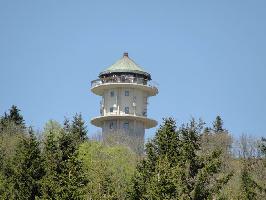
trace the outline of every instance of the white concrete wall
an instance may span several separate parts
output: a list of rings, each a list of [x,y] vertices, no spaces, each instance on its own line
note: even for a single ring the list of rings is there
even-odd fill
[[[128,136],[137,137],[144,137],[145,130],[143,122],[136,121],[132,120],[124,120],[120,119],[122,120],[111,120],[105,121],[103,125],[102,130],[104,136],[114,132],[116,133],[120,133],[125,134]],[[124,123],[128,123],[129,124],[128,129],[124,127]],[[112,123],[113,124],[112,128],[110,128],[110,124]]]
[[[129,113],[131,114],[135,114],[139,116],[143,116],[143,112],[147,111],[147,106],[146,102],[147,96],[144,91],[132,88],[117,88],[113,89],[109,89],[105,91],[103,96],[104,108],[104,115],[110,115],[114,114],[117,115],[121,114],[121,115],[125,114],[125,107],[129,107]],[[114,112],[110,114],[110,107],[114,107]],[[125,96],[125,91],[129,91],[129,96]],[[114,95],[112,98],[111,95],[111,91],[114,91]],[[135,107],[134,109],[133,103],[135,101]]]
[[[129,114],[133,115],[142,116],[143,118],[143,112],[147,112],[147,96],[146,92],[140,89],[132,88],[118,87],[120,88],[108,89],[105,90],[102,98],[103,108],[103,115],[125,115],[125,107],[129,107]],[[124,136],[130,141],[130,145],[133,149],[137,148],[136,152],[143,152],[144,144],[144,135],[145,133],[144,122],[133,120],[115,119],[117,120],[107,120],[103,122],[102,128],[103,138],[105,138],[109,135],[113,133],[119,137],[119,135]],[[124,123],[128,123],[128,129],[125,130]],[[114,107],[113,113],[110,113],[110,107]],[[129,91],[129,96],[125,96],[125,91]],[[114,93],[114,97],[111,96],[111,91],[115,92]],[[112,122],[113,124],[112,128],[109,127]],[[132,105],[135,101],[135,107]]]

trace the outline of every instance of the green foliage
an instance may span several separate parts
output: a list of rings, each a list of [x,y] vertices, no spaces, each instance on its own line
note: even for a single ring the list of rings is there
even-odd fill
[[[239,158],[231,153],[232,138],[228,131],[223,127],[223,120],[218,115],[213,123],[213,127],[204,127],[204,123],[193,120],[187,124],[177,127],[175,121],[171,118],[165,120],[156,133],[155,138],[146,143],[146,154],[137,154],[132,152],[142,152],[142,138],[124,137],[115,132],[101,142],[97,142],[88,140],[86,126],[81,114],[76,114],[71,122],[66,119],[63,125],[51,120],[46,123],[40,139],[36,139],[35,132],[31,129],[27,130],[22,116],[17,106],[12,106],[9,112],[0,117],[0,200],[27,199],[110,199],[118,200],[129,199],[166,199],[193,199],[197,200],[208,199],[253,199],[264,200],[266,193],[266,139],[262,137],[261,141],[253,140],[246,136],[242,136],[239,142]]]
[[[256,184],[252,178],[250,173],[249,172],[247,162],[244,162],[243,164],[243,168],[241,172],[241,186],[242,192],[240,194],[241,199],[246,200],[251,200],[256,199]]]
[[[242,166],[240,178],[241,188],[240,186],[241,191],[239,194],[239,199],[248,200],[258,199],[262,199],[265,197],[266,193],[266,189],[256,181],[254,176],[252,172],[254,170],[252,164],[251,165],[252,161],[249,159],[244,159],[242,162]]]
[[[44,128],[42,135],[44,140],[44,143],[50,136],[51,138],[51,134],[53,136],[53,140],[57,141],[59,140],[62,128],[61,124],[56,121],[52,120],[49,120],[49,121],[45,123]]]
[[[266,138],[262,137],[261,140],[261,144],[260,142],[259,148],[264,157],[266,158]]]
[[[114,145],[116,146],[107,146],[102,143],[93,141],[87,141],[80,146],[79,152],[79,156],[84,162],[84,167],[89,181],[86,187],[87,194],[85,199],[117,199],[121,200],[126,199],[126,192],[130,185],[130,181],[135,169],[136,164],[137,160],[136,156],[129,148],[122,146]]]
[[[232,149],[232,141],[233,143],[232,137],[226,129],[222,126],[223,124],[221,117],[217,116],[214,122],[213,123],[213,127],[211,128],[208,127],[204,129],[203,134],[201,134],[201,140],[200,138],[201,147],[201,151],[200,151],[202,155],[206,155],[210,154],[214,151],[217,151],[218,148],[221,152],[220,159],[221,157],[221,172],[225,173],[226,174],[231,172],[232,170],[232,165],[231,167],[232,161],[232,157],[231,153]]]
[[[8,126],[6,125],[10,123],[8,122],[13,122],[14,124],[23,128],[25,128],[25,125],[23,117],[19,112],[21,111],[14,105],[13,104],[9,110],[9,113],[8,114],[6,113],[1,117],[0,122],[0,127],[3,127]]]
[[[78,158],[78,153],[77,151],[78,147],[71,133],[61,129],[59,137],[56,132],[51,131],[47,136],[44,146],[44,151],[45,175],[42,180],[42,194],[44,199],[82,199],[84,192],[84,187],[87,181],[82,168],[82,162]]]
[[[146,157],[137,167],[137,171],[133,179],[133,185],[132,189],[129,193],[130,199],[207,199],[212,198],[218,195],[220,190],[228,181],[231,175],[231,174],[224,175],[219,173],[221,169],[221,158],[220,160],[221,151],[217,150],[208,155],[202,155],[199,153],[201,148],[200,140],[202,132],[203,124],[202,122],[197,123],[194,119],[188,125],[182,125],[177,131],[174,119],[169,118],[164,120],[164,122],[156,133],[155,138],[146,145]]]
[[[225,129],[223,127],[223,121],[220,116],[217,116],[214,122],[213,123],[213,131],[216,133],[220,133],[225,131]]]
[[[78,144],[82,143],[83,142],[87,139],[87,132],[84,120],[83,119],[81,114],[76,114],[73,118],[73,120],[71,126],[71,132],[73,136],[73,137]]]
[[[17,149],[16,147],[16,152],[13,158],[14,168],[14,173],[12,177],[14,185],[15,199],[35,199],[36,197],[40,197],[41,193],[40,192],[40,180],[44,174],[43,162],[42,161],[41,154],[39,146],[39,143],[36,138],[32,129],[30,128],[28,137],[24,137],[19,143]]]
[[[10,114],[4,114],[0,119],[0,195],[1,199],[14,199],[15,197],[14,184],[13,178],[15,173],[15,165],[13,161],[16,153],[16,148],[22,139],[25,137],[26,133],[25,127],[20,124],[21,123],[17,124],[13,121],[9,119],[11,119]],[[14,112],[12,110],[12,116],[14,116]]]

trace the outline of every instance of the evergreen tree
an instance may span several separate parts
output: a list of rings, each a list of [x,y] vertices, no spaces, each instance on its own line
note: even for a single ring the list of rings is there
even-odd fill
[[[156,133],[155,138],[146,144],[146,157],[140,163],[137,168],[137,171],[133,179],[132,191],[129,192],[130,199],[208,199],[217,196],[221,188],[229,179],[232,174],[223,175],[219,174],[221,167],[221,162],[220,158],[221,152],[217,150],[208,155],[201,155],[199,152],[201,148],[200,140],[202,132],[203,122],[197,123],[193,119],[188,125],[182,125],[177,131],[176,129],[175,120],[171,119],[165,119],[163,124]]]
[[[0,180],[0,199],[15,199],[14,184],[13,178],[15,172],[14,157],[16,153],[16,149],[21,140],[26,137],[26,128],[19,125],[16,125],[13,121],[9,120],[9,116],[6,112],[0,119]]]
[[[213,123],[213,129],[214,133],[221,133],[225,131],[225,129],[223,127],[223,121],[220,116],[219,117],[218,115]]]
[[[19,112],[21,111],[16,107],[18,106],[12,105],[10,110],[9,111],[8,119],[12,121],[17,125],[23,126],[24,127],[25,125],[23,117]]]
[[[63,128],[66,132],[70,132],[71,131],[71,127],[69,119],[65,117],[63,124]]]
[[[242,162],[242,167],[240,177],[240,185],[241,191],[239,197],[242,200],[247,200],[260,199],[265,197],[266,193],[266,188],[261,185],[254,177],[252,172],[255,170],[251,163],[253,162],[251,161],[249,157],[248,159],[243,159]]]
[[[42,198],[45,199],[55,199],[58,197],[57,195],[60,187],[59,182],[60,180],[59,175],[61,172],[60,164],[61,160],[61,153],[58,146],[58,133],[53,130],[50,130],[48,134],[47,132],[44,144],[44,150],[43,154],[45,170],[45,175],[42,179],[41,183],[42,191]]]
[[[241,181],[241,189],[242,189],[240,194],[240,198],[244,200],[251,200],[256,199],[257,194],[256,193],[256,187],[257,185],[253,179],[250,173],[249,167],[246,160],[245,162],[244,160],[243,165],[241,172],[241,177],[240,175]]]
[[[84,194],[84,188],[87,181],[83,170],[81,161],[78,158],[78,154],[77,150],[78,146],[73,137],[71,133],[61,129],[60,136],[56,139],[55,133],[51,132],[48,135],[45,144],[44,150],[45,166],[45,170],[46,174],[42,181],[42,191],[44,199],[81,199]]]
[[[13,179],[14,187],[15,199],[30,199],[34,200],[35,198],[40,197],[40,180],[44,174],[43,164],[41,156],[40,148],[39,147],[39,143],[36,138],[31,127],[29,130],[29,136],[22,139],[18,145],[16,149],[16,153],[13,160],[15,168],[15,172],[12,178]]]
[[[14,175],[14,166],[12,162],[12,155],[11,157],[7,156],[5,151],[2,147],[0,150],[0,194],[1,200],[4,200],[15,199],[14,190],[14,186],[13,179],[12,179]]]
[[[79,144],[83,142],[87,139],[87,132],[84,120],[83,119],[81,114],[76,114],[73,118],[73,120],[71,126],[71,132],[77,143]],[[66,120],[65,123],[65,127],[69,126],[69,125]]]
[[[23,117],[20,113],[20,110],[16,107],[18,106],[12,105],[10,109],[9,108],[9,112],[7,115],[6,111],[4,114],[5,115],[0,118],[0,131],[3,131],[3,128],[7,127],[11,122],[18,126],[22,128],[25,128],[25,123]]]
[[[4,116],[1,116],[0,119],[0,133],[2,133],[4,129],[7,125],[8,121],[8,116],[6,112],[5,111]]]
[[[266,138],[262,137],[261,140],[261,145],[260,143],[259,148],[264,157],[266,158]]]

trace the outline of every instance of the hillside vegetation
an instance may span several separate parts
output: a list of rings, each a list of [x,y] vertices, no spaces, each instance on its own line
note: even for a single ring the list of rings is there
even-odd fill
[[[175,200],[234,199],[245,200],[266,199],[266,138],[255,139],[247,135],[243,135],[239,138],[233,138],[229,131],[224,128],[222,118],[217,116],[211,127],[207,127],[203,121],[192,119],[187,123],[177,125],[175,120],[171,118],[165,118],[152,139],[145,144],[145,154],[135,153],[127,143],[123,143],[124,139],[113,135],[108,140],[104,140],[100,137],[88,138],[86,126],[81,114],[77,114],[70,120],[66,119],[62,124],[51,120],[46,123],[43,130],[38,132],[26,124],[20,111],[16,106],[12,106],[9,110],[0,117],[0,199],[13,200],[53,199],[58,200],[70,199],[117,200],[129,199],[136,200]]]

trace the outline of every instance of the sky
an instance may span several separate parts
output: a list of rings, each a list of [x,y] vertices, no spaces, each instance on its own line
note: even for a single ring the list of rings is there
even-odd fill
[[[201,118],[210,126],[217,115],[221,116],[224,122],[224,126],[236,137],[244,133],[257,137],[266,136],[266,11],[266,1],[231,0],[217,1],[182,1],[176,0],[160,1],[154,0],[146,1],[140,0],[128,1],[112,0],[83,1],[55,0],[38,1],[0,0],[0,115],[8,110],[13,104],[18,106],[27,124],[33,126],[36,130],[41,130],[46,122],[51,119],[63,122],[65,116],[70,118],[76,113],[81,113],[86,122],[88,130],[90,135],[95,134],[99,129],[90,124],[90,119],[99,115],[99,105],[100,97],[93,94],[90,90],[90,81],[96,79],[99,73],[122,57],[123,52],[129,52],[129,57],[151,74],[153,81],[158,82],[159,94],[149,99],[148,116],[161,122],[163,117],[175,117],[178,125],[188,122],[192,117]],[[146,138],[152,138],[158,127],[146,131]]]

